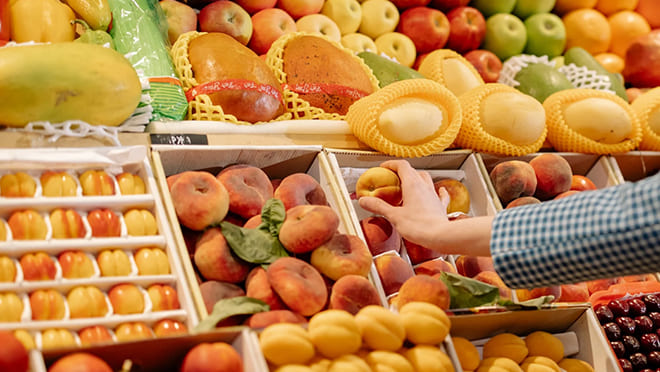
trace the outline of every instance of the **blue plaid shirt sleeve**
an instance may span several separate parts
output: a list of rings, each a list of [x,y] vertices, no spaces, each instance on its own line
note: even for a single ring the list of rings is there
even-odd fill
[[[634,183],[629,182],[597,191],[585,191],[566,198],[535,205],[527,205],[504,210],[497,214],[493,222],[490,247],[495,268],[506,284],[513,288],[531,288],[580,282],[600,278],[607,278],[660,271],[660,173]]]

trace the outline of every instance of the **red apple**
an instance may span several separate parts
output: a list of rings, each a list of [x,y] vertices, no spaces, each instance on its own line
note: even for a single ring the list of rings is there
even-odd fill
[[[197,30],[197,12],[188,4],[174,0],[160,0],[160,5],[163,10],[167,20],[168,30],[168,38],[171,44],[173,44],[181,34],[188,32]]]
[[[259,55],[266,54],[273,42],[281,36],[290,33],[295,32],[297,29],[294,19],[284,10],[276,8],[270,8],[259,11],[252,16],[253,34],[248,45],[253,51]]]
[[[256,13],[261,10],[265,9],[274,8],[278,0],[235,0],[238,4],[246,10],[251,15]]]
[[[403,10],[415,7],[423,7],[429,4],[431,0],[391,0],[391,1],[398,9]]]
[[[647,87],[652,88],[660,85],[660,69],[656,68],[660,60],[660,29],[655,29],[649,33],[639,37],[632,42],[626,52],[625,61],[625,66],[623,72],[624,80],[631,85],[635,87],[642,88]]]
[[[479,49],[475,49],[465,54],[464,56],[477,70],[485,83],[494,83],[498,80],[502,67],[502,62],[495,54],[487,50]]]
[[[430,0],[429,7],[440,10],[445,14],[449,12],[453,9],[462,6],[466,6],[471,0]]]
[[[464,54],[469,51],[479,48],[484,38],[486,31],[486,22],[484,16],[475,8],[466,6],[462,6],[453,9],[447,15],[450,25],[450,32],[447,44],[447,48],[454,50],[460,54]]]
[[[406,10],[400,15],[400,19],[397,27],[397,31],[406,35],[412,40],[418,53],[426,53],[434,50],[443,48],[447,42],[450,32],[450,25],[447,17],[441,11],[423,6],[417,6]]]
[[[219,0],[209,4],[202,8],[198,16],[200,32],[220,32],[230,35],[244,45],[247,45],[250,40],[253,31],[252,20],[248,12],[235,2],[226,0]]]
[[[277,8],[281,9],[288,13],[293,19],[298,19],[306,15],[320,13],[322,8],[324,4],[324,0],[278,0],[277,4]]]

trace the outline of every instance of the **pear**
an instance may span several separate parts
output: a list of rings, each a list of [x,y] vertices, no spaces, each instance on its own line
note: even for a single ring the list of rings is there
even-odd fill
[[[627,101],[628,100],[622,74],[612,73],[607,70],[586,50],[580,47],[571,47],[564,54],[564,61],[565,65],[574,64],[579,67],[583,66],[601,75],[607,76],[609,78],[611,85],[610,89],[615,92],[618,96]]]
[[[516,88],[520,91],[533,97],[542,103],[547,97],[556,92],[561,90],[575,88],[565,75],[549,65],[542,63],[531,63],[524,67],[516,74],[514,78],[519,84]]]
[[[379,87],[382,88],[394,82],[407,79],[422,78],[426,78],[416,70],[398,63],[378,54],[372,52],[364,51],[357,54],[373,72],[379,82]]]

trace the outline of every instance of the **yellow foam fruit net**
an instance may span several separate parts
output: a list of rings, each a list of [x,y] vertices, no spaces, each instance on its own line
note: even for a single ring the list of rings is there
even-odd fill
[[[421,157],[440,152],[450,146],[456,137],[461,126],[461,110],[458,100],[454,94],[442,85],[429,79],[420,78],[397,81],[357,101],[350,107],[346,116],[346,120],[354,135],[369,146],[376,150],[389,155],[403,157]],[[389,108],[396,107],[397,102],[405,102],[411,99],[425,102],[435,105],[442,113],[442,122],[436,131],[422,140],[412,143],[402,143],[390,138],[383,133],[380,123],[382,114]],[[427,123],[432,126],[440,123]]]
[[[463,117],[460,131],[456,139],[456,144],[460,147],[477,151],[492,153],[510,156],[519,156],[536,152],[542,147],[547,135],[547,127],[543,130],[541,134],[533,143],[525,145],[518,145],[505,140],[488,133],[484,127],[482,113],[482,107],[487,97],[492,94],[510,92],[521,93],[516,89],[505,84],[491,83],[476,87],[465,93],[459,97]]]
[[[272,44],[266,55],[266,62],[274,72],[280,84],[287,84],[287,77],[284,71],[284,50],[287,44],[292,40],[299,37],[311,35],[322,38],[336,47],[336,48],[349,56],[348,58],[355,58],[362,67],[369,78],[374,91],[379,90],[379,83],[377,79],[370,68],[364,63],[362,59],[356,56],[353,51],[334,41],[323,35],[306,33],[307,32],[293,32],[281,36]],[[327,112],[321,108],[312,106],[309,102],[301,98],[298,93],[292,91],[284,87],[283,92],[283,98],[287,112],[295,119],[345,120],[345,116],[340,114]]]
[[[425,77],[435,81],[447,87],[448,85],[447,77],[444,70],[445,66],[444,61],[447,59],[456,59],[463,63],[468,70],[473,74],[477,82],[484,84],[483,78],[481,76],[474,66],[466,59],[461,55],[454,51],[449,49],[438,49],[428,54],[422,61],[417,71]]]
[[[638,97],[632,102],[631,107],[638,117],[642,131],[642,139],[639,146],[640,150],[660,151],[660,134],[657,130],[660,119],[660,87],[656,87],[644,93]]]
[[[547,138],[557,152],[573,152],[595,154],[607,154],[627,152],[636,149],[641,141],[642,131],[637,116],[629,104],[615,94],[605,91],[593,89],[577,88],[558,91],[547,98],[543,103],[546,113],[546,121],[548,129]],[[567,106],[588,98],[602,98],[614,102],[625,111],[630,121],[631,129],[629,136],[621,142],[612,144],[598,142],[579,133],[570,127],[565,120],[565,110]]]
[[[170,51],[175,69],[181,81],[184,91],[186,92],[199,84],[196,80],[193,73],[188,53],[190,41],[199,36],[206,34],[206,32],[191,31],[180,35],[171,48]],[[263,124],[265,122],[254,123],[238,120],[234,115],[226,114],[223,110],[221,106],[213,104],[209,96],[205,94],[197,94],[193,100],[188,102],[188,109],[187,120],[223,121],[241,125]],[[285,113],[274,119],[275,121],[291,119],[291,113]]]

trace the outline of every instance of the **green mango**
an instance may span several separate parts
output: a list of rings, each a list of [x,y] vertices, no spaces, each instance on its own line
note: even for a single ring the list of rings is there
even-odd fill
[[[583,48],[579,47],[571,47],[564,54],[564,61],[566,66],[572,63],[580,67],[583,66],[601,75],[607,76],[611,83],[611,90],[615,92],[618,96],[622,98],[627,102],[628,100],[624,83],[622,77],[608,71],[587,51]]]
[[[382,88],[394,82],[407,79],[421,78],[425,78],[423,75],[414,69],[400,64],[373,52],[364,51],[357,54],[372,71],[379,82],[379,87]]]
[[[519,84],[516,89],[535,98],[542,104],[546,98],[552,94],[561,90],[574,88],[569,79],[561,72],[549,65],[542,63],[531,63],[519,70],[514,78]]]

